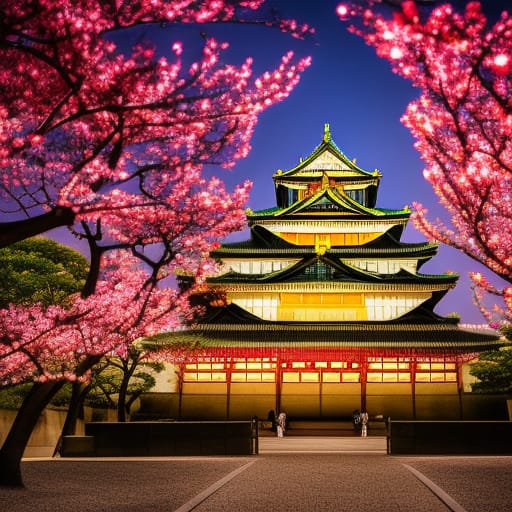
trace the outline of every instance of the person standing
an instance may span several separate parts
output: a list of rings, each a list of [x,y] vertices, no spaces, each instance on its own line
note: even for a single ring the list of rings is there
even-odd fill
[[[278,415],[277,422],[277,433],[278,437],[284,437],[284,434],[286,430],[286,415],[283,411]]]
[[[357,433],[360,431],[361,423],[360,425],[361,419],[361,414],[359,410],[354,410],[352,414],[352,421],[354,429],[354,432]]]
[[[361,435],[362,437],[366,437],[367,435],[367,429],[368,417],[368,413],[366,412],[361,412],[360,417],[361,431]]]

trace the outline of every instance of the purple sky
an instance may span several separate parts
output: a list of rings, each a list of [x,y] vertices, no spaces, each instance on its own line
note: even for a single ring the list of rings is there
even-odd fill
[[[397,209],[416,200],[428,206],[433,216],[446,216],[430,186],[422,177],[423,164],[413,146],[413,138],[399,120],[406,106],[418,93],[405,81],[391,72],[389,64],[375,56],[374,51],[359,38],[348,33],[345,24],[338,20],[334,11],[340,0],[269,0],[284,16],[315,26],[316,34],[313,40],[299,41],[277,31],[255,26],[191,26],[184,29],[147,27],[145,35],[155,40],[164,53],[176,39],[184,41],[186,51],[201,45],[200,31],[231,44],[223,59],[228,63],[239,64],[248,56],[254,57],[255,74],[277,66],[283,53],[291,49],[299,56],[311,55],[314,63],[304,74],[301,82],[288,99],[262,113],[253,138],[251,154],[231,171],[214,171],[231,186],[246,179],[253,181],[254,186],[248,206],[254,210],[275,206],[272,174],[279,168],[286,170],[296,165],[301,156],[307,156],[322,140],[324,123],[329,123],[332,137],[340,149],[351,159],[355,157],[359,166],[369,171],[378,168],[383,175],[377,203],[378,207]],[[442,315],[459,311],[463,323],[482,323],[484,319],[472,302],[467,274],[469,270],[479,270],[483,268],[454,249],[441,245],[438,256],[422,267],[422,272],[434,274],[452,270],[461,275],[458,285],[438,305],[436,312]],[[425,241],[424,237],[410,225],[401,240],[411,242]],[[231,236],[230,240],[248,238],[248,231]],[[67,236],[60,231],[53,237],[62,240]]]

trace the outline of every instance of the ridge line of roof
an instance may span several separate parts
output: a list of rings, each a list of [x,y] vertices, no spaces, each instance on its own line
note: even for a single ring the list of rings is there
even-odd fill
[[[281,173],[274,174],[274,177],[282,177],[288,175],[290,175],[304,167],[316,157],[324,151],[326,150],[330,150],[348,166],[352,170],[369,177],[380,177],[380,172],[378,176],[358,166],[354,161],[349,159],[333,140],[329,132],[327,138],[325,133],[322,141],[318,144],[308,156],[300,161],[297,165],[286,171],[281,171]]]

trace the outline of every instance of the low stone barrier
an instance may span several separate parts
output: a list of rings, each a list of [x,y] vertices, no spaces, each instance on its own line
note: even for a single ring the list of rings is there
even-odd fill
[[[159,456],[182,455],[252,455],[258,453],[258,420],[249,421],[149,421],[120,423],[114,422],[94,422],[85,424],[85,436],[71,436],[63,441],[63,448],[61,453],[62,457],[83,456],[110,457],[125,456]]]
[[[397,421],[389,420],[387,432],[387,454],[432,454],[455,455],[461,454],[468,455],[481,455],[512,454],[512,421]]]

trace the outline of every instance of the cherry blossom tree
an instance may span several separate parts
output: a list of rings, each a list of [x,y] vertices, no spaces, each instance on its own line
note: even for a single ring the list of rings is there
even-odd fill
[[[160,57],[150,41],[137,42],[130,51],[119,44],[141,25],[151,25],[154,30],[167,30],[180,24],[243,22],[278,28],[299,38],[311,31],[308,26],[264,14],[264,0],[107,1],[91,0],[0,0],[0,75],[2,79],[0,103],[0,248],[57,227],[68,226],[74,236],[88,242],[90,262],[89,276],[81,294],[69,306],[13,305],[0,311],[0,381],[5,385],[27,379],[36,381],[0,451],[0,484],[22,485],[19,461],[39,414],[65,380],[86,380],[92,366],[106,353],[126,355],[127,343],[173,325],[177,318],[191,314],[178,290],[161,285],[178,270],[193,275],[199,285],[210,265],[206,258],[219,239],[244,225],[243,210],[251,184],[245,183],[228,192],[219,178],[204,176],[204,166],[218,165],[228,168],[247,154],[258,115],[274,103],[286,99],[309,64],[309,58],[297,59],[291,52],[283,56],[277,68],[253,78],[251,58],[238,66],[221,63],[227,43],[205,36],[201,58],[194,62],[185,61],[185,45],[177,38],[169,41],[169,54]]]
[[[416,139],[416,146],[425,164],[424,177],[431,184],[441,203],[449,213],[450,223],[428,219],[427,210],[421,203],[415,203],[412,219],[416,227],[429,238],[452,246],[484,265],[507,284],[502,288],[493,285],[479,272],[471,273],[476,295],[482,311],[490,321],[497,313],[503,322],[512,320],[512,163],[512,17],[506,10],[491,27],[479,1],[468,1],[463,12],[459,12],[449,3],[436,2],[434,8],[427,8],[428,2],[403,1],[402,2],[368,1],[341,3],[336,10],[339,16],[350,23],[350,30],[359,35],[376,50],[377,54],[391,63],[393,71],[411,82],[420,92],[419,98],[408,105],[402,121]],[[485,292],[505,298],[505,307],[496,307],[494,312],[488,311],[481,301]],[[390,16],[384,5],[391,3],[396,7]]]
[[[87,382],[93,367],[104,356],[126,358],[132,342],[144,336],[155,334],[163,329],[176,328],[189,311],[187,296],[170,287],[163,287],[149,279],[150,275],[147,269],[142,267],[140,260],[125,251],[116,251],[103,258],[101,270],[95,293],[84,298],[77,294],[71,304],[44,307],[40,302],[31,306],[10,304],[8,308],[0,310],[0,367],[2,371],[0,385],[9,385],[32,380],[35,384],[21,408],[0,452],[0,477],[4,484],[21,485],[21,476],[19,462],[32,429],[26,429],[27,417],[32,420],[31,412],[41,410],[66,381],[76,383]]]

